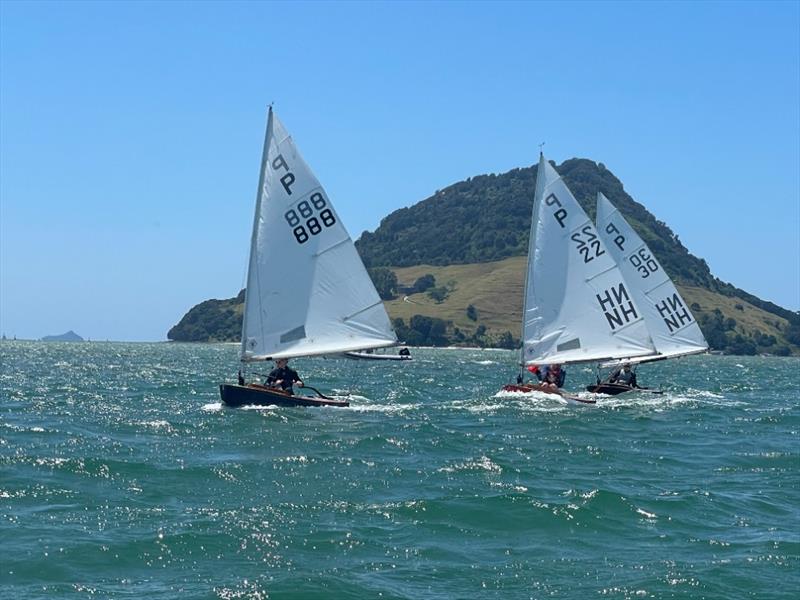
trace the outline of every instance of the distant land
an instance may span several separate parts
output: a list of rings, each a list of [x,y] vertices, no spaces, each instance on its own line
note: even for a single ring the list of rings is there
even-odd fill
[[[364,232],[356,245],[385,304],[399,338],[410,345],[461,345],[517,348],[519,343],[524,277],[531,213],[537,169],[535,165],[501,174],[476,176],[450,186],[411,207],[399,209],[383,219],[375,232]],[[670,229],[627,194],[621,182],[602,163],[573,158],[556,167],[590,218],[594,219],[597,190],[608,197],[648,244],[688,302],[712,349],[731,354],[800,354],[800,315],[713,277],[706,261],[691,254]],[[243,292],[228,300],[208,300],[193,307],[167,335],[173,341],[239,341],[244,296]]]
[[[71,330],[63,334],[47,336],[42,337],[40,341],[56,341],[79,342],[84,341],[84,339],[73,331]]]

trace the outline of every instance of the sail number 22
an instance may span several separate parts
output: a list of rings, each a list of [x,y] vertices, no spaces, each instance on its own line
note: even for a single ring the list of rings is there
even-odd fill
[[[309,240],[311,236],[319,234],[324,227],[329,227],[336,223],[336,219],[327,204],[324,195],[319,192],[313,192],[308,199],[299,202],[296,207],[285,212],[284,217],[290,227],[297,242],[302,244]]]
[[[606,250],[602,249],[601,244],[594,232],[594,226],[587,225],[582,228],[571,235],[570,237],[577,245],[577,249],[583,258],[585,264],[604,254]]]

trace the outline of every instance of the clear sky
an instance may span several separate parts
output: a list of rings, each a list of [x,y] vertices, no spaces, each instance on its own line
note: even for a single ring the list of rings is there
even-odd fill
[[[89,339],[160,340],[190,307],[204,299],[232,297],[243,285],[267,106],[271,101],[355,239],[390,213],[466,177],[535,164],[542,140],[549,159],[587,158],[602,162],[620,178],[631,195],[672,228],[691,252],[706,259],[715,276],[794,311],[800,306],[800,2],[343,3],[0,2],[0,7],[0,328],[6,334],[31,339],[72,329]]]

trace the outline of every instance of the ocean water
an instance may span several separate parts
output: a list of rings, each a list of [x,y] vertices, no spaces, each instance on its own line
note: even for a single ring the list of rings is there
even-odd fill
[[[311,386],[351,397],[351,408],[222,408],[216,385],[235,376],[238,347],[229,345],[1,342],[0,347],[0,598],[298,598],[799,598],[800,588],[800,359],[704,356],[640,367],[640,383],[664,387],[665,394],[602,398],[596,407],[569,406],[552,396],[498,394],[498,389],[515,375],[516,354],[509,351],[418,349],[411,363],[371,363],[340,359],[298,359],[292,363]],[[566,387],[576,391],[594,380],[591,368],[572,367]]]

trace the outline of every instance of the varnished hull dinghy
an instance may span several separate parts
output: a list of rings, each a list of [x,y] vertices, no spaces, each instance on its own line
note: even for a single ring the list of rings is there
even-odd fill
[[[572,403],[590,405],[596,404],[596,399],[586,399],[570,393],[548,387],[538,384],[507,384],[501,390],[509,392],[529,393],[535,391],[550,394],[557,395]]]

